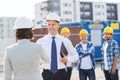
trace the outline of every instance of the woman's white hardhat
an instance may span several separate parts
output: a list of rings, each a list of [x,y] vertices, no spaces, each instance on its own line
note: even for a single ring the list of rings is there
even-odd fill
[[[19,29],[32,28],[33,27],[33,23],[32,20],[26,17],[21,17],[17,19],[16,20],[13,28],[14,30]]]

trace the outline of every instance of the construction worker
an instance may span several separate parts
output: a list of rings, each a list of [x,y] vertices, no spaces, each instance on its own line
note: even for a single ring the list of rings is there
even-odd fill
[[[62,27],[60,34],[64,37],[69,39],[71,32],[70,34],[70,29],[66,27],[64,27],[63,29]],[[67,79],[65,80],[70,80],[72,72],[73,64],[68,62],[67,65]]]
[[[113,33],[114,33],[112,28],[111,27],[107,27],[104,29],[104,33],[103,31],[105,41],[102,46],[101,51],[103,57],[102,62],[102,69],[104,73],[105,77],[106,80],[119,80],[118,75],[118,69],[120,69],[120,65],[119,54],[119,47],[118,43],[114,40],[112,39]]]
[[[42,72],[43,78],[45,80],[68,80],[66,79],[67,75],[66,71],[66,67],[65,63],[68,62],[73,62],[77,60],[78,59],[78,55],[74,54],[77,53],[70,40],[59,35],[58,30],[60,26],[60,16],[59,18],[58,14],[54,13],[49,13],[47,16],[46,20],[47,22],[48,34],[42,38],[41,38],[36,42],[43,45],[42,46],[46,49],[46,51],[49,56],[50,58],[51,56],[51,62],[47,64],[44,64],[43,67],[43,74]],[[66,53],[63,52],[61,53],[62,48],[61,50],[62,43],[63,44],[67,51]],[[67,56],[67,55],[71,55],[72,56]]]
[[[65,27],[63,29],[62,27],[60,34],[66,38],[70,39],[69,38],[71,33],[69,28]]]
[[[77,63],[77,68],[79,71],[79,76],[80,80],[87,80],[87,76],[89,80],[96,80],[95,75],[95,71],[94,70],[95,66],[94,53],[94,47],[92,42],[88,41],[88,37],[89,35],[87,31],[88,30],[82,29],[79,34],[80,40],[80,42],[76,45],[76,49],[79,55],[79,59]]]
[[[4,68],[4,80],[43,80],[41,75],[40,74],[40,59],[44,60],[46,62],[50,62],[50,59],[45,51],[40,44],[35,44],[37,43],[30,42],[30,40],[33,36],[32,29],[33,25],[32,20],[28,19],[30,18],[25,17],[22,17],[18,18],[15,22],[14,30],[16,31],[16,38],[17,42],[9,47],[7,47],[5,51],[5,55],[4,59],[5,57]]]

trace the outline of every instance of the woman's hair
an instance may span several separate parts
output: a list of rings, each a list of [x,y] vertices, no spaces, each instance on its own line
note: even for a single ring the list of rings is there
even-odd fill
[[[32,39],[33,37],[33,35],[32,28],[28,28],[30,29],[17,29],[16,32],[16,38],[21,39]]]

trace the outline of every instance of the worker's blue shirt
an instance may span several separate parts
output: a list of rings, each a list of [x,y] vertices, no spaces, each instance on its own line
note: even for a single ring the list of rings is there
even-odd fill
[[[94,49],[93,43],[92,43],[88,41],[87,46],[87,50],[83,50],[82,45],[81,43],[78,43],[75,48],[76,48],[76,50],[79,56],[79,59],[77,63],[77,69],[79,69],[81,65],[82,59],[83,58],[87,56],[90,56],[90,60],[91,58],[93,68],[95,68],[95,64],[94,53],[95,52]]]
[[[112,68],[113,63],[114,61],[114,57],[117,56],[118,56],[119,59],[116,66],[116,69],[120,69],[120,57],[119,46],[117,42],[115,40],[111,39],[108,41],[108,46],[106,51],[107,55],[108,69],[111,70]],[[105,42],[104,42],[101,48],[102,60],[102,64],[101,65],[102,69],[105,69],[104,58],[104,48],[103,50],[104,46]]]

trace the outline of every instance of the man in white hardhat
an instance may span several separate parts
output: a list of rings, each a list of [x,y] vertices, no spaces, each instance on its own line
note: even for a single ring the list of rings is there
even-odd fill
[[[4,59],[5,57],[4,68],[4,80],[43,80],[41,75],[40,74],[40,61],[41,63],[40,59],[42,59],[46,62],[49,62],[50,60],[50,59],[43,48],[42,47],[41,45],[31,42],[30,41],[30,40],[33,36],[32,29],[33,25],[32,20],[28,19],[30,18],[23,17],[18,18],[15,22],[15,25],[13,29],[16,31],[16,38],[17,42],[9,47],[7,47],[5,51],[5,55]]]
[[[47,15],[47,20],[46,18],[47,24],[48,34],[42,38],[40,38],[37,42],[37,43],[42,44],[42,45],[46,51],[49,56],[50,58],[51,56],[51,62],[47,64],[44,64],[43,67],[43,71],[42,75],[44,80],[68,80],[66,79],[67,75],[66,71],[66,67],[65,63],[68,61],[69,62],[75,62],[78,58],[78,57],[77,53],[70,40],[59,35],[58,30],[60,26],[60,16],[59,18],[58,14],[54,13],[51,13]],[[66,53],[63,51],[62,51],[61,47],[63,43],[66,48],[68,53]]]

